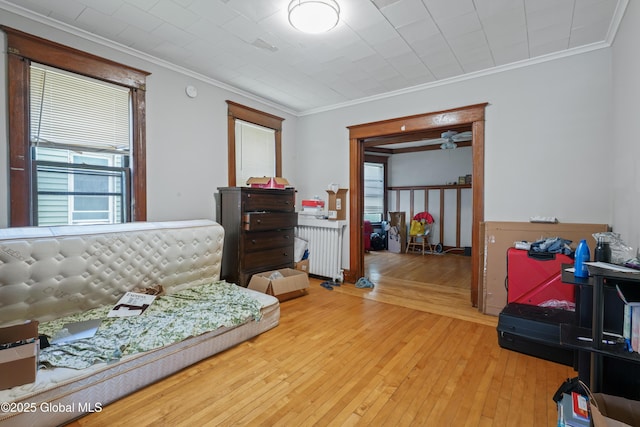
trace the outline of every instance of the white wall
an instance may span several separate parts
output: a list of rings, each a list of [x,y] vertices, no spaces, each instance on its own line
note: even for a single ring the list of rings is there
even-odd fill
[[[410,186],[441,185],[458,182],[458,178],[472,173],[472,147],[461,147],[453,150],[434,150],[410,153],[395,154],[388,159],[388,186]],[[445,199],[444,208],[444,218],[440,218],[440,192],[436,190],[429,190],[428,195],[428,202],[429,210],[436,222],[431,234],[431,243],[441,243],[446,246],[457,247],[457,190],[446,190],[444,194]],[[460,247],[471,246],[472,236],[471,232],[472,218],[472,189],[464,189],[461,194],[461,203],[460,210],[461,216]],[[400,197],[397,201],[395,190],[391,192],[388,199],[390,211],[405,211],[408,225],[410,224],[411,205],[410,190],[400,191]],[[423,191],[414,192],[414,214],[422,211],[425,204]],[[440,225],[442,221],[444,228],[444,235],[440,236]]]
[[[113,60],[151,73],[147,80],[146,102],[147,106],[146,126],[147,136],[147,187],[148,221],[205,218],[215,219],[215,208],[214,195],[218,187],[227,186],[227,105],[225,100],[231,100],[285,118],[283,125],[283,176],[294,178],[296,117],[290,114],[223,89],[195,76],[125,53],[60,30],[2,11],[0,15],[0,24]],[[9,215],[8,190],[8,163],[6,93],[6,35],[0,31],[0,42],[4,48],[0,58],[0,118],[0,176],[0,227],[7,227]],[[196,86],[199,95],[194,100],[186,96],[185,87],[190,84]]]
[[[388,159],[388,186],[429,185],[441,185],[458,182],[458,177],[472,173],[472,147],[461,147],[453,150],[434,150],[410,153],[395,154]]]
[[[389,98],[302,117],[298,121],[299,147],[297,151],[299,168],[297,187],[300,194],[318,194],[332,181],[347,184],[349,177],[349,143],[347,126],[404,116],[487,102],[485,141],[485,221],[527,221],[531,215],[556,216],[562,222],[612,223],[610,184],[597,172],[612,159],[608,142],[611,138],[611,49],[603,49],[561,59]],[[348,266],[346,247],[343,265]]]
[[[612,160],[602,164],[605,179],[611,181],[613,200],[612,204],[614,231],[619,232],[627,244],[637,249],[640,245],[640,146],[637,125],[640,115],[638,100],[640,100],[640,57],[638,53],[638,40],[640,40],[640,4],[636,1],[630,1],[613,46],[613,96],[612,133],[609,146],[613,154]]]
[[[612,214],[605,203],[594,204],[593,200],[608,200],[608,184],[592,171],[612,157],[606,141],[610,140],[611,123],[611,54],[609,48],[579,55],[395,97],[302,117],[298,121],[299,143],[298,160],[307,172],[299,177],[298,190],[302,193],[317,194],[330,179],[348,183],[348,126],[363,123],[487,102],[485,144],[485,219],[495,221],[527,221],[531,215],[557,216],[563,222],[609,222]],[[575,185],[580,174],[582,186]]]

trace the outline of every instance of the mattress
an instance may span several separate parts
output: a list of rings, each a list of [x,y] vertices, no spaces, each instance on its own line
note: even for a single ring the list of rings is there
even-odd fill
[[[47,321],[85,310],[115,303],[126,292],[138,287],[146,288],[160,284],[168,294],[197,285],[219,280],[224,234],[224,229],[212,220],[190,220],[189,221],[143,222],[106,225],[0,228],[0,325],[14,324],[30,320]]]
[[[113,306],[126,291],[160,286],[167,295],[219,280],[224,234],[224,228],[210,219],[187,221],[149,222],[91,226],[28,227],[0,229],[0,327],[33,320],[45,322],[104,306]],[[237,288],[260,301],[260,321],[249,319],[237,326],[219,328],[161,348],[125,356],[115,363],[97,363],[85,369],[56,368],[38,371],[36,382],[0,391],[0,422],[1,426],[58,425],[100,408],[117,399],[199,361],[275,327],[279,323],[280,309],[278,300],[274,297],[243,288]]]
[[[29,412],[10,412],[0,411],[0,422],[2,426],[21,427],[29,425],[58,425],[100,408],[126,395],[195,363],[267,331],[278,325],[280,314],[279,300],[272,296],[241,288],[242,290],[255,296],[262,304],[260,321],[249,321],[239,326],[219,329],[199,336],[190,338],[170,346],[147,352],[124,357],[121,361],[115,364],[100,363],[79,371],[67,368],[56,368],[39,372],[35,383],[0,391],[0,402],[13,402],[15,409],[25,409]]]

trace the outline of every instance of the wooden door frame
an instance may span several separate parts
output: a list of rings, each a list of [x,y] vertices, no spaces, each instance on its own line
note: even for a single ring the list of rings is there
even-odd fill
[[[478,307],[481,275],[480,248],[482,244],[480,236],[480,226],[484,219],[484,133],[485,109],[488,103],[483,103],[447,110],[351,126],[348,125],[350,145],[350,210],[349,217],[350,223],[349,239],[350,245],[349,270],[345,271],[345,280],[352,283],[364,275],[363,219],[364,193],[363,171],[364,167],[364,144],[366,139],[404,135],[438,129],[445,130],[470,124],[472,132],[472,194],[473,198],[472,233],[472,244],[471,257],[472,261],[471,302],[474,307]]]

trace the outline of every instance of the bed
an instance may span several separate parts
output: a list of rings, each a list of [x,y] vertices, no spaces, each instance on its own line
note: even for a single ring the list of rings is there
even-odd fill
[[[87,343],[79,350],[85,339],[40,349],[40,365],[35,382],[0,391],[0,424],[12,426],[62,424],[89,412],[95,411],[115,400],[190,365],[278,326],[280,307],[277,298],[219,280],[224,231],[220,225],[210,220],[143,222],[114,225],[0,228],[0,327],[32,320],[40,321],[39,332],[51,339],[69,322],[101,318],[100,327],[92,339],[105,345]],[[139,316],[109,318],[108,313],[129,290],[139,293],[159,293],[151,305]],[[113,343],[106,326],[117,325],[115,335],[127,330],[133,338]],[[96,347],[99,351],[86,356],[87,347]],[[168,315],[171,304],[176,305],[175,314]]]

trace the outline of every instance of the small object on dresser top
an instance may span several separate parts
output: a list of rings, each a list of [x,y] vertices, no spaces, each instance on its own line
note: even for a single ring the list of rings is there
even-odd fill
[[[247,181],[247,185],[253,188],[263,188],[278,189],[291,188],[291,185],[286,178],[280,177],[268,177],[250,177]]]
[[[535,223],[558,223],[558,219],[555,217],[534,216],[533,216],[531,217],[530,218],[530,222]]]

